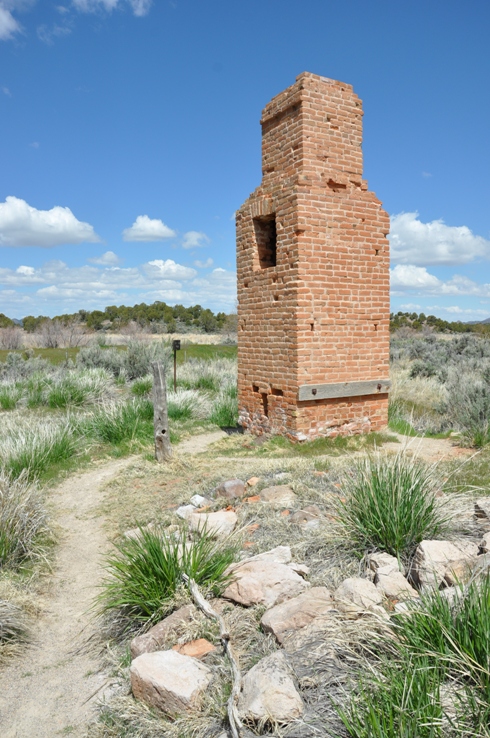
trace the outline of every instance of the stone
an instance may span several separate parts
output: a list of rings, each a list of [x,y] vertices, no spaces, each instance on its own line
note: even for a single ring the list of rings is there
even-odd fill
[[[479,544],[479,548],[481,552],[481,553],[485,553],[490,552],[490,532],[488,532],[483,535],[482,539]]]
[[[300,594],[311,585],[307,582],[287,565],[265,560],[246,560],[234,566],[229,570],[233,573],[233,580],[226,588],[222,596],[225,598],[246,606],[262,604],[268,608],[285,600],[290,599]]]
[[[223,497],[227,499],[232,499],[244,497],[246,493],[246,488],[245,484],[242,480],[238,479],[231,479],[233,480],[228,480],[219,485],[216,490],[216,497]]]
[[[330,591],[324,587],[313,587],[300,595],[275,606],[265,612],[261,620],[263,631],[271,633],[275,636],[279,643],[283,643],[285,632],[302,629],[319,616],[324,615],[335,607]]]
[[[242,689],[238,703],[238,710],[240,718],[245,722],[258,723],[262,724],[268,723],[284,725],[298,718],[302,715],[304,708],[303,702],[295,686],[291,669],[283,652],[279,650],[259,661],[243,678]]]
[[[269,561],[277,563],[287,564],[291,562],[292,558],[290,546],[279,546],[268,551],[258,554],[257,554],[245,560],[248,562],[255,561]]]
[[[285,507],[294,507],[297,502],[297,497],[289,485],[277,485],[263,489],[259,494],[262,502]]]
[[[355,577],[344,580],[334,593],[334,597],[335,601],[344,602],[348,604],[352,604],[363,610],[369,610],[372,606],[381,604],[382,600],[382,595],[373,583],[366,579]]]
[[[308,576],[310,571],[310,569],[307,565],[294,562],[292,562],[288,564],[289,568],[304,578]]]
[[[181,644],[174,645],[172,649],[183,655],[195,658],[200,659],[207,655],[207,654],[216,650],[216,647],[206,639],[201,638]]]
[[[374,573],[378,572],[384,575],[388,575],[401,572],[403,576],[405,572],[403,567],[396,557],[384,552],[377,552],[369,555],[369,569]]]
[[[191,497],[190,502],[196,508],[208,507],[213,504],[213,501],[201,495],[196,494]]]
[[[419,596],[417,591],[411,586],[400,571],[394,571],[388,574],[380,573],[380,569],[376,574],[374,582],[377,589],[382,593],[384,597],[401,600],[416,598]]]
[[[485,553],[476,557],[476,561],[472,571],[472,575],[478,575],[485,574],[489,571],[490,567],[490,553]]]
[[[141,537],[142,531],[146,531],[150,532],[155,528],[154,523],[148,523],[147,525],[138,527],[128,530],[123,533],[124,537],[130,539],[137,539]]]
[[[490,496],[477,499],[474,504],[474,511],[476,518],[485,520],[490,523]]]
[[[185,520],[188,520],[190,515],[196,511],[196,506],[190,504],[181,506],[175,510],[175,514],[179,517]]]
[[[301,510],[291,515],[291,521],[305,528],[315,528],[320,525],[320,521],[318,515],[313,514],[305,510]]]
[[[251,487],[255,486],[260,482],[260,478],[255,476],[254,476],[247,480],[247,486]]]
[[[416,550],[412,564],[411,577],[415,582],[423,588],[433,588],[437,589],[444,584],[450,586],[458,581],[464,581],[468,576],[475,562],[478,551],[478,545],[470,541],[462,540],[452,542],[435,540],[424,540],[419,545]]]
[[[188,516],[189,527],[193,530],[200,531],[205,531],[211,536],[220,538],[230,535],[233,531],[237,523],[238,518],[234,511],[220,510],[220,511],[208,513],[194,513]]]
[[[193,711],[199,707],[202,695],[207,688],[212,678],[212,673],[209,668],[192,657],[183,655],[173,650],[141,654],[133,661],[130,668],[131,687],[134,697],[151,707],[158,709],[171,716]]]
[[[197,610],[193,604],[189,604],[177,610],[151,628],[148,632],[133,638],[130,645],[131,657],[134,659],[144,653],[160,650],[170,636],[175,633],[187,623],[191,623],[196,618]]]

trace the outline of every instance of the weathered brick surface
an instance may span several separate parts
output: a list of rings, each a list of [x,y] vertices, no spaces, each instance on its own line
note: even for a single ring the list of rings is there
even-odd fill
[[[276,96],[264,109],[262,117],[262,182],[237,213],[239,421],[255,433],[273,430],[299,438],[362,432],[383,427],[387,421],[387,394],[326,400],[297,401],[299,385],[388,379],[389,346],[389,217],[362,177],[362,104],[350,85],[304,72],[291,87]]]

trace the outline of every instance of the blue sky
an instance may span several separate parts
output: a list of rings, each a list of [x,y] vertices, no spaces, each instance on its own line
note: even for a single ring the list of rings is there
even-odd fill
[[[351,83],[364,104],[364,174],[391,216],[392,274],[392,309],[432,313],[447,319],[475,320],[490,317],[490,3],[486,0],[369,0],[54,0],[0,0],[0,311],[16,319],[28,314],[49,315],[154,300],[232,310],[235,302],[235,239],[233,213],[260,182],[260,110],[304,70]]]

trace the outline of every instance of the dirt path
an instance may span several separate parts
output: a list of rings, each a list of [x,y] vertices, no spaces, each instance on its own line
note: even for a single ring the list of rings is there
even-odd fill
[[[87,646],[87,640],[93,632],[93,624],[87,611],[91,604],[101,577],[100,556],[108,545],[102,527],[103,521],[95,514],[102,497],[102,486],[120,470],[131,463],[132,458],[110,462],[92,471],[69,478],[52,493],[53,517],[63,530],[62,539],[57,549],[56,567],[45,614],[38,623],[33,643],[22,656],[2,671],[0,695],[0,733],[3,738],[53,738],[58,735],[83,736],[86,724],[91,715],[93,704],[105,686],[106,676],[100,672],[97,657]]]
[[[381,445],[384,451],[404,452],[422,459],[430,463],[432,463],[453,458],[463,458],[473,454],[474,450],[460,447],[454,439],[450,438],[442,438],[442,439],[423,437],[412,437],[406,436],[390,431],[390,435],[396,435],[400,442],[388,442]]]

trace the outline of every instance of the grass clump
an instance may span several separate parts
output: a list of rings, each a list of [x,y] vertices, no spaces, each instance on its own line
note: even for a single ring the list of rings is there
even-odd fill
[[[439,538],[446,526],[446,521],[434,495],[440,488],[440,482],[434,466],[427,466],[422,462],[399,453],[392,457],[385,457],[378,453],[356,462],[351,472],[344,476],[342,487],[346,501],[338,500],[337,509],[339,520],[346,534],[351,538],[361,551],[370,550],[382,550],[400,558],[407,558],[424,538]]]
[[[34,556],[39,549],[38,543],[42,536],[46,534],[48,529],[47,520],[47,515],[42,498],[37,488],[29,484],[27,472],[15,479],[4,473],[0,473],[0,568],[15,568],[28,558]],[[2,626],[0,621],[0,632]]]
[[[117,446],[123,443],[137,441],[143,443],[149,443],[153,437],[153,404],[147,399],[141,399],[137,398],[121,404],[106,405],[97,410],[87,419],[81,422],[81,427],[86,435],[100,442]]]
[[[27,629],[25,616],[21,608],[10,602],[5,600],[0,600],[0,643],[25,640],[27,633]]]
[[[10,427],[4,438],[0,442],[0,457],[2,461],[1,467],[4,473],[14,479],[25,475],[25,479],[30,482],[40,477],[52,467],[67,461],[75,456],[77,449],[77,445],[73,427],[68,419],[59,424],[51,423],[36,424],[34,428],[31,424],[18,427]]]
[[[108,557],[106,565],[107,575],[97,602],[101,612],[114,611],[126,620],[153,623],[173,608],[173,599],[182,584],[182,574],[189,576],[199,585],[216,595],[220,593],[228,580],[225,571],[235,558],[236,550],[234,545],[216,541],[204,530],[198,537],[190,538],[187,530],[184,526],[177,536],[167,537],[163,528],[148,529],[140,528],[138,537],[126,538],[116,544],[116,551]]]

